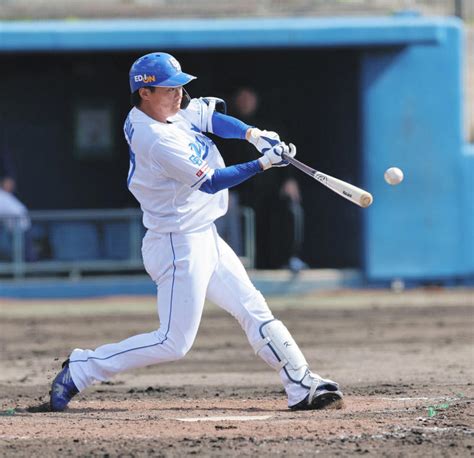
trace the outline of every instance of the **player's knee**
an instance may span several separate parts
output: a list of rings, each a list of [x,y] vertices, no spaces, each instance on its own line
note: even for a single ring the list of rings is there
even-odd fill
[[[171,344],[171,350],[173,358],[173,360],[177,360],[182,358],[188,353],[192,346],[192,343],[184,342],[174,342],[172,343]]]
[[[174,325],[171,330],[166,327],[165,329],[160,327],[156,332],[156,338],[160,344],[155,347],[160,355],[164,349],[166,356],[165,355],[166,361],[174,361],[183,358],[190,350],[194,342],[196,333],[191,330]]]
[[[256,289],[252,294],[246,297],[242,302],[243,306],[242,310],[243,312],[237,317],[242,327],[246,330],[250,328],[255,328],[255,330],[258,334],[258,328],[264,323],[270,321],[274,318],[262,294]]]
[[[188,353],[189,349],[185,347],[181,347],[179,348],[174,348],[174,353],[173,353],[175,358],[173,359],[177,360],[182,358]]]

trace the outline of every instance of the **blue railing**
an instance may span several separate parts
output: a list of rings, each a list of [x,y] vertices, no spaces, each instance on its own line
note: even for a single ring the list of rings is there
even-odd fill
[[[0,275],[18,278],[45,274],[60,275],[66,274],[73,278],[78,277],[87,272],[101,274],[137,271],[143,271],[141,255],[141,243],[145,230],[141,222],[142,212],[138,209],[103,209],[99,210],[78,210],[32,211],[27,215],[31,221],[31,227],[25,230],[24,217],[0,216]],[[238,230],[242,237],[240,256],[245,266],[253,269],[255,258],[255,218],[252,210],[244,207],[238,209],[239,219],[241,226]]]

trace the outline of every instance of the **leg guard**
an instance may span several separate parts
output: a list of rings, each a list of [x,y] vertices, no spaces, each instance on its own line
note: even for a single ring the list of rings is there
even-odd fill
[[[290,381],[308,390],[305,398],[300,402],[289,407],[296,410],[324,408],[338,401],[342,400],[343,395],[337,383],[328,379],[324,379],[318,375],[310,371],[307,361],[286,327],[278,320],[272,320],[261,325],[260,332],[262,339],[253,346],[257,355],[267,345],[277,360],[267,361],[275,370],[280,371],[282,368]]]
[[[311,389],[311,374],[306,359],[288,330],[282,322],[278,320],[272,320],[261,325],[260,332],[262,339],[253,346],[254,350],[257,355],[267,344],[278,361],[273,363],[268,362],[275,370],[279,371],[283,368],[288,378],[293,382],[301,385],[306,388]]]

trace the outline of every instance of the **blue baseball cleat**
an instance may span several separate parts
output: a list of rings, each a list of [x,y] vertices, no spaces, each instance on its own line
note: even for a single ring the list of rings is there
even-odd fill
[[[79,391],[73,382],[69,368],[69,359],[62,364],[62,369],[52,382],[50,396],[50,406],[52,411],[62,411],[66,409],[70,401]]]

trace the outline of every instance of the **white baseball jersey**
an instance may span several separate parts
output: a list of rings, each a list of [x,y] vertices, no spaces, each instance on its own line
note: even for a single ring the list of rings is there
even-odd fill
[[[144,214],[143,223],[146,228],[159,233],[178,232],[188,232],[202,229],[226,213],[228,202],[228,191],[224,190],[215,194],[208,194],[198,190],[201,184],[214,173],[214,169],[225,167],[224,162],[215,144],[201,132],[211,131],[212,127],[211,122],[213,107],[208,105],[201,99],[193,99],[186,110],[181,110],[166,123],[156,121],[135,107],[130,111],[124,126],[125,137],[130,147],[130,167],[128,177],[128,187],[138,201]]]
[[[252,283],[237,255],[219,236],[212,222],[226,212],[228,195],[226,190],[211,195],[198,190],[199,186],[213,174],[214,168],[223,167],[224,163],[215,145],[201,132],[212,132],[212,104],[208,105],[202,100],[194,99],[186,110],[182,110],[167,123],[155,121],[136,108],[131,110],[124,127],[125,135],[130,146],[131,163],[128,178],[129,188],[140,203],[144,214],[144,224],[149,229],[143,241],[142,252],[145,268],[157,286],[160,327],[154,331],[133,336],[120,342],[103,345],[94,350],[76,349],[70,354],[69,369],[75,385],[81,391],[96,381],[106,381],[115,374],[131,369],[181,358],[188,352],[195,340],[206,298],[236,317],[244,330],[251,345],[255,347],[262,340],[261,327],[274,319],[265,299]],[[278,368],[281,380],[287,392],[289,405],[296,405],[308,395],[308,388],[290,379],[273,351],[266,347],[259,350],[259,356],[274,368]]]

